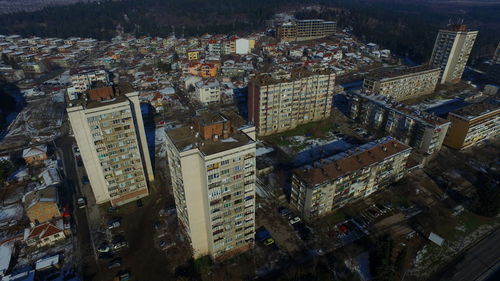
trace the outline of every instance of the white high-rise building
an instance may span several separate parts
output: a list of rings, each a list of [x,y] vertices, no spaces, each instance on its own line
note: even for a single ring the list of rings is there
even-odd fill
[[[441,83],[456,83],[460,81],[473,46],[478,33],[478,31],[469,31],[465,25],[451,25],[446,29],[441,29],[438,34],[431,57],[430,62],[431,66],[442,69],[441,78]]]
[[[247,125],[235,112],[214,113],[207,111],[202,111],[197,114],[191,126],[174,129],[167,132],[167,153],[178,218],[183,230],[189,238],[193,251],[194,259],[207,255],[216,260],[221,260],[252,248],[254,244],[255,222],[255,194],[256,158],[255,127]]]
[[[109,202],[114,206],[128,203],[148,195],[148,188],[147,183],[154,179],[142,117],[137,93],[129,86],[122,86],[99,88],[90,90],[75,101],[67,108],[68,115],[97,204]]]

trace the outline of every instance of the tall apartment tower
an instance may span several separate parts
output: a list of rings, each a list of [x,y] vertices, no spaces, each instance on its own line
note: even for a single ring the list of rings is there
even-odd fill
[[[281,132],[295,128],[299,125],[328,118],[331,112],[332,102],[335,89],[335,74],[327,70],[308,70],[304,68],[299,68],[290,72],[267,74],[263,74],[256,77],[249,83],[248,104],[248,111],[249,119],[257,128],[258,135],[263,136]]]
[[[183,230],[189,238],[193,251],[193,257],[197,258],[208,255],[215,260],[221,260],[252,248],[254,244],[255,222],[255,180],[256,158],[255,127],[247,125],[241,117],[233,112],[214,113],[209,111],[199,111],[190,126],[174,129],[167,132],[167,153],[173,190],[179,222]]]
[[[459,82],[461,78],[471,51],[478,33],[478,31],[469,31],[465,25],[459,24],[454,25],[450,25],[445,29],[439,30],[431,57],[430,62],[431,66],[441,69],[441,83],[455,83]]]
[[[148,195],[148,183],[154,179],[139,102],[138,95],[129,85],[119,85],[117,86],[92,89],[83,94],[67,108],[69,118],[97,204],[109,202],[114,206],[122,205]]]

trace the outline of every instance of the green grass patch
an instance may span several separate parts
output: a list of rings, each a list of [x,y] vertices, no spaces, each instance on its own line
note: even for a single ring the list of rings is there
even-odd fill
[[[440,234],[446,239],[452,241],[457,241],[472,233],[482,226],[492,224],[498,222],[500,219],[496,218],[489,218],[480,216],[470,212],[465,212],[456,218],[455,227],[446,229],[447,230],[441,229]]]
[[[335,212],[331,214],[324,217],[324,222],[331,225],[334,225],[341,222],[346,220],[346,215],[344,212],[340,211],[335,211]]]
[[[463,225],[465,228],[465,233],[469,234],[473,232],[483,225],[487,225],[496,223],[500,221],[500,219],[495,217],[495,218],[482,217],[473,213],[468,212],[463,214],[460,217],[460,221]]]
[[[331,119],[323,120],[300,125],[294,129],[264,137],[264,140],[277,145],[290,145],[291,143],[286,139],[293,136],[304,136],[309,134],[315,138],[321,138],[325,137],[327,133],[333,129],[334,124]]]
[[[207,277],[208,276],[213,265],[213,263],[210,257],[209,256],[205,256],[194,260],[194,264],[196,271],[199,275],[203,277]]]

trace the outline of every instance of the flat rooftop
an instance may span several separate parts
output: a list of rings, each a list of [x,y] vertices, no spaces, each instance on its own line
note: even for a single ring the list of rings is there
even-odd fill
[[[223,122],[226,120],[221,114],[215,114],[212,112],[206,110],[202,110],[197,112],[197,120],[203,125],[213,124]]]
[[[316,75],[329,75],[335,73],[330,70],[322,69],[314,70],[310,70],[303,67],[293,69],[289,72],[289,78],[284,76],[288,76],[288,75],[283,75],[283,78],[277,78],[276,76],[280,75],[280,72],[275,73],[276,75],[271,74],[273,73],[267,73],[258,75],[250,81],[258,85],[270,85],[279,83],[295,81],[299,79]]]
[[[383,68],[375,70],[371,72],[367,75],[367,78],[377,80],[381,80],[395,78],[407,75],[416,74],[432,70],[437,72],[440,68],[434,68],[428,65],[419,65],[421,66],[409,67],[397,67]]]
[[[92,72],[98,71],[105,70],[104,67],[100,66],[86,66],[88,67],[84,67],[74,68],[70,70],[70,75],[83,74],[87,73]]]
[[[120,103],[128,100],[125,95],[129,93],[136,91],[130,84],[125,84],[120,84],[113,86],[115,95],[115,97],[111,99],[101,100],[92,100],[88,98],[88,94],[86,93],[81,94],[79,99],[71,101],[71,107],[82,105],[84,109],[88,109],[97,108],[102,106],[106,106],[112,104]]]
[[[401,152],[412,149],[410,147],[398,141],[391,137],[386,137],[370,143],[365,144],[361,146],[345,152],[328,157],[296,169],[292,171],[296,175],[311,188],[324,183],[329,182],[376,163],[382,162],[385,159]]]
[[[500,111],[500,102],[496,100],[488,100],[481,102],[472,104],[461,108],[451,112],[452,113],[459,116],[469,119],[471,119],[485,115],[492,112],[499,111]]]
[[[445,119],[439,117],[431,113],[423,111],[419,111],[412,108],[389,97],[376,94],[368,93],[350,92],[360,98],[366,99],[381,106],[385,107],[405,115],[421,122],[426,123],[430,125],[439,126],[448,123],[449,121]]]
[[[210,155],[243,146],[255,142],[249,136],[241,131],[242,127],[247,123],[236,113],[228,111],[220,114],[215,114],[220,116],[220,118],[212,117],[207,114],[204,116],[197,115],[198,121],[200,117],[207,121],[211,120],[217,122],[222,122],[226,118],[230,120],[232,128],[226,139],[220,138],[218,140],[210,139],[204,140],[193,126],[187,126],[167,131],[167,134],[179,152],[186,151],[197,148],[205,155]]]

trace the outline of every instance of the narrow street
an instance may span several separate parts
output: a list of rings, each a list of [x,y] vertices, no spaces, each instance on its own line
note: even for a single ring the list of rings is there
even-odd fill
[[[64,136],[56,141],[56,144],[60,153],[61,153],[65,176],[63,192],[65,201],[70,202],[69,209],[76,227],[75,231],[75,235],[77,239],[76,254],[81,261],[79,270],[83,275],[85,280],[91,280],[94,273],[90,272],[90,276],[88,269],[97,267],[94,254],[91,245],[91,241],[87,218],[85,211],[85,209],[80,209],[76,207],[76,199],[79,195],[79,190],[77,185],[79,184],[72,150],[72,146],[74,143],[74,139],[68,136]]]

